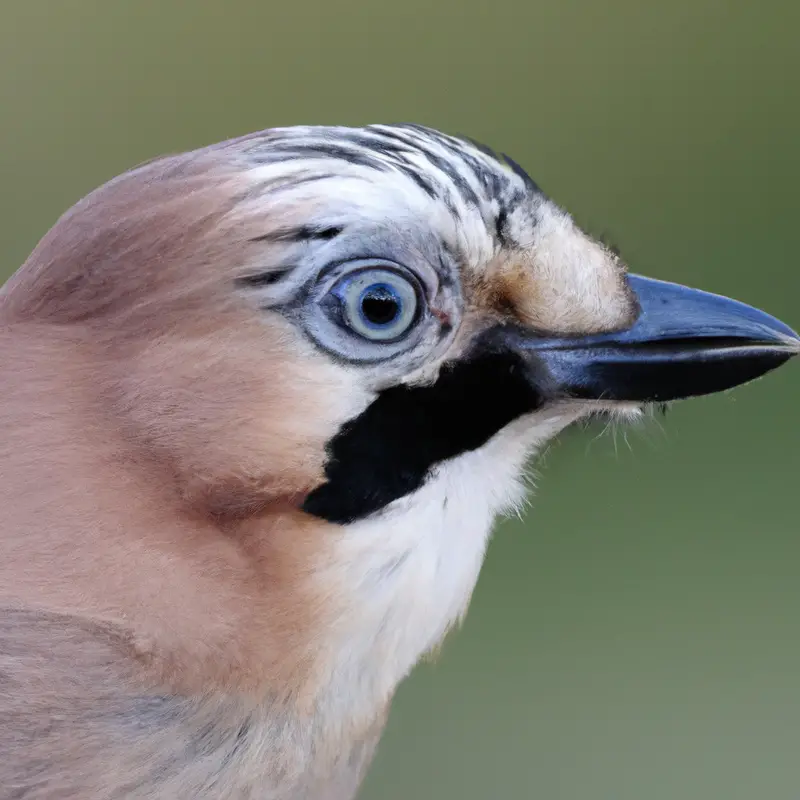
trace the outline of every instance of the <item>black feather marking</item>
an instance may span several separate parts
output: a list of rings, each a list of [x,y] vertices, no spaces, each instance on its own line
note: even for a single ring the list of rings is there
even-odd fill
[[[236,201],[241,202],[259,197],[268,192],[272,195],[293,190],[302,185],[329,180],[336,177],[335,173],[319,173],[308,175],[296,175],[263,181],[251,186],[236,195]]]
[[[358,132],[351,132],[347,138],[348,143],[353,143],[364,149],[372,152],[376,152],[388,157],[396,157],[400,155],[412,153],[415,148],[410,145],[408,141],[399,137],[388,136],[384,131],[376,132],[372,135],[365,135]]]
[[[328,226],[318,227],[306,225],[289,228],[280,228],[250,239],[254,242],[290,242],[294,243],[315,240],[328,241],[341,234],[344,230],[344,226]]]
[[[449,161],[429,151],[425,151],[425,156],[432,165],[446,175],[467,204],[476,207],[480,207],[480,200],[474,190],[455,166]]]
[[[496,239],[501,246],[505,246],[507,244],[506,229],[508,214],[507,208],[501,207],[495,219],[495,227]]]
[[[459,171],[455,165],[429,148],[426,143],[434,142],[440,145],[464,163],[467,155],[461,147],[459,140],[418,124],[412,123],[403,123],[392,126],[398,131],[410,131],[421,135],[421,138],[407,140],[395,133],[393,138],[401,140],[411,149],[420,153],[437,169],[447,176],[467,204],[477,207],[481,204],[476,193]],[[382,136],[392,136],[386,131],[377,131]]]
[[[473,147],[478,150],[486,156],[496,161],[500,161],[500,158],[497,152],[487,145],[470,137],[462,136],[465,142],[469,143]]]
[[[394,162],[399,170],[417,184],[430,198],[435,199],[439,196],[432,182],[425,178],[419,170],[408,164],[398,161]]]
[[[267,271],[237,277],[235,283],[240,286],[244,287],[255,288],[269,286],[279,282],[289,274],[292,270],[291,268],[280,269]]]
[[[369,152],[332,143],[317,143],[306,145],[294,143],[285,148],[278,144],[272,150],[280,153],[288,159],[295,158],[303,159],[316,157],[340,160],[356,165],[366,167],[380,171],[386,171],[387,166]]]
[[[514,173],[521,177],[528,187],[534,192],[538,194],[543,194],[542,190],[525,170],[519,164],[506,154],[502,154],[502,158],[508,165]]]
[[[420,488],[435,465],[481,446],[503,427],[518,417],[539,407],[544,401],[520,356],[510,351],[482,350],[475,351],[472,357],[444,368],[434,385],[423,387],[396,386],[383,391],[362,414],[345,425],[329,444],[329,460],[326,467],[326,482],[308,495],[303,507],[306,512],[336,523],[348,523],[371,514]]]
[[[389,140],[394,142],[397,150],[405,152],[412,152],[417,148],[408,137],[403,135],[396,130],[386,129],[379,129],[373,126],[368,126],[367,130],[374,132],[375,136],[379,137],[383,140]]]

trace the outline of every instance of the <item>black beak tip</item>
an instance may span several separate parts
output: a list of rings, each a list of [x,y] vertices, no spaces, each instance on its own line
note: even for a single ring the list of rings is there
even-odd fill
[[[555,385],[570,396],[591,399],[638,402],[664,402],[726,391],[754,380],[777,368],[800,353],[800,337],[792,328],[764,311],[726,297],[636,275],[628,275],[629,282],[638,300],[639,314],[633,325],[624,330],[585,337],[544,339],[530,337],[525,347],[546,367]]]
[[[710,351],[706,358],[690,361],[677,360],[652,366],[652,372],[644,364],[638,376],[637,386],[640,395],[637,399],[646,402],[664,402],[725,392],[754,381],[777,369],[798,353],[797,349],[768,345],[763,347],[751,346],[735,352]]]
[[[629,380],[621,393],[638,396],[629,399],[665,401],[721,392],[752,381],[775,369],[800,353],[800,337],[792,328],[768,313],[733,299],[683,286],[632,275],[628,277],[641,306],[640,318],[629,331],[618,334],[619,351],[608,362],[597,366],[609,369],[608,377],[612,386],[628,372]]]

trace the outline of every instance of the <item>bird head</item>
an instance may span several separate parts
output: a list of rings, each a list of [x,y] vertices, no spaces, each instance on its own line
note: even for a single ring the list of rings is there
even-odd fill
[[[415,125],[375,125],[362,128],[300,127],[270,130],[140,166],[91,193],[60,220],[1,292],[2,321],[68,339],[97,366],[91,386],[119,430],[187,510],[232,524],[279,510],[347,530],[338,558],[340,583],[363,586],[365,573],[396,587],[371,609],[429,593],[443,604],[440,622],[417,621],[418,639],[398,668],[401,673],[461,612],[477,575],[487,532],[495,515],[520,499],[519,476],[530,453],[566,426],[597,411],[634,414],[645,405],[728,389],[776,367],[798,352],[798,335],[770,315],[727,298],[630,274],[617,255],[583,231],[516,163],[479,145]]]

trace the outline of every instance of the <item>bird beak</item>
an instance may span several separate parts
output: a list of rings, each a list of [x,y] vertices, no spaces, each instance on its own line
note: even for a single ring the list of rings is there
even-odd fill
[[[718,392],[752,380],[779,366],[800,351],[800,336],[786,325],[763,311],[725,297],[636,275],[628,275],[629,284],[637,298],[640,311],[634,323],[625,330],[588,336],[550,338],[518,332],[513,346],[526,354],[540,376],[543,368],[554,390],[577,398],[641,402],[648,401],[667,401]]]

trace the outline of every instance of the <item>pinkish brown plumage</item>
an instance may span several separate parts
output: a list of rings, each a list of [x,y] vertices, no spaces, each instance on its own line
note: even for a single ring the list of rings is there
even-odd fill
[[[377,743],[396,685],[465,613],[494,519],[519,501],[524,461],[570,422],[596,412],[635,414],[643,403],[725,388],[765,372],[798,351],[794,334],[764,314],[715,299],[719,339],[727,342],[722,373],[713,346],[658,383],[642,365],[641,335],[654,292],[674,305],[713,302],[706,295],[629,277],[618,258],[583,232],[514,163],[475,145],[415,126],[373,126],[365,129],[299,128],[268,131],[144,165],[96,190],[60,219],[0,294],[0,365],[5,393],[0,415],[0,509],[0,797],[71,800],[104,798],[342,800],[353,798]],[[626,360],[598,390],[590,366],[611,349]],[[674,349],[687,353],[690,327]]]

